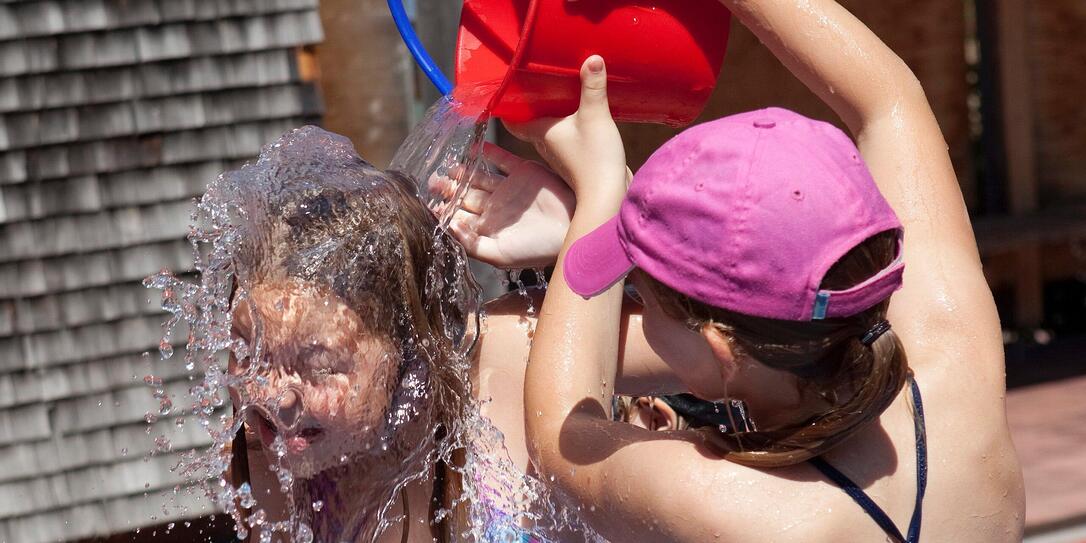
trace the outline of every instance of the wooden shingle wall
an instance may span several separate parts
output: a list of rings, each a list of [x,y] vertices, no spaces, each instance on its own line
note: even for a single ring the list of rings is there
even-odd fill
[[[169,470],[180,460],[178,451],[147,457],[156,436],[167,435],[176,451],[203,445],[208,437],[192,418],[180,429],[189,384],[178,353],[168,361],[141,354],[156,349],[163,315],[158,311],[158,293],[141,287],[140,279],[164,267],[187,272],[193,259],[186,241],[191,202],[218,173],[256,155],[263,144],[320,114],[314,88],[300,78],[295,50],[323,38],[315,0],[0,0],[0,542],[65,541],[131,530],[181,517],[207,514],[207,502],[184,490],[173,492],[179,481]],[[159,407],[142,379],[151,373],[164,379],[178,409],[148,429],[143,416]]]

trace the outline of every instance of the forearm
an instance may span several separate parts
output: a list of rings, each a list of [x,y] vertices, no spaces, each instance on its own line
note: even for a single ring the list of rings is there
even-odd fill
[[[725,5],[759,38],[790,71],[833,109],[857,135],[866,122],[887,113],[903,101],[923,100],[922,92],[914,76],[901,59],[858,19],[833,0],[721,0]]]
[[[571,244],[615,215],[625,187],[620,182],[590,205],[580,205],[573,219],[541,310],[526,375],[525,394],[525,411],[529,453],[537,467],[545,473],[552,474],[566,464],[564,457],[589,444],[566,440],[560,444],[560,437],[566,437],[567,424],[575,424],[578,417],[607,417],[618,365],[619,334],[622,297],[621,285],[616,285],[601,295],[585,300],[571,290],[564,281],[563,268],[565,254]],[[575,439],[578,432],[570,432]]]

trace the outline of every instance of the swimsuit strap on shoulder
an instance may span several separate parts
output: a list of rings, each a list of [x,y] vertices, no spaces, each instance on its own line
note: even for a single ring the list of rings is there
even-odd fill
[[[914,412],[914,425],[916,445],[917,473],[917,491],[914,509],[906,538],[885,512],[853,481],[821,457],[811,458],[810,463],[823,474],[836,484],[858,504],[897,543],[918,543],[920,534],[923,498],[926,490],[927,474],[927,460],[926,433],[922,400],[918,385],[910,373],[908,380]]]

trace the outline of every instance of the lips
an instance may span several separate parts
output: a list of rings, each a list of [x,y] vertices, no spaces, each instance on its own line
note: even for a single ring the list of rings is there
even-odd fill
[[[265,448],[269,449],[277,436],[283,433],[286,438],[287,452],[294,454],[299,454],[306,450],[323,436],[324,432],[319,426],[309,425],[285,430],[281,432],[282,425],[274,423],[275,419],[263,406],[256,405],[252,410],[257,419],[255,423],[256,429]]]

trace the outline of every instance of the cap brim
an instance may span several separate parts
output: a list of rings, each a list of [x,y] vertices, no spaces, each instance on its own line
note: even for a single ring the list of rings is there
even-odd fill
[[[598,295],[621,280],[635,267],[626,252],[620,239],[618,222],[620,218],[616,216],[576,242],[567,251],[563,266],[563,274],[567,283],[574,292],[586,298]]]

